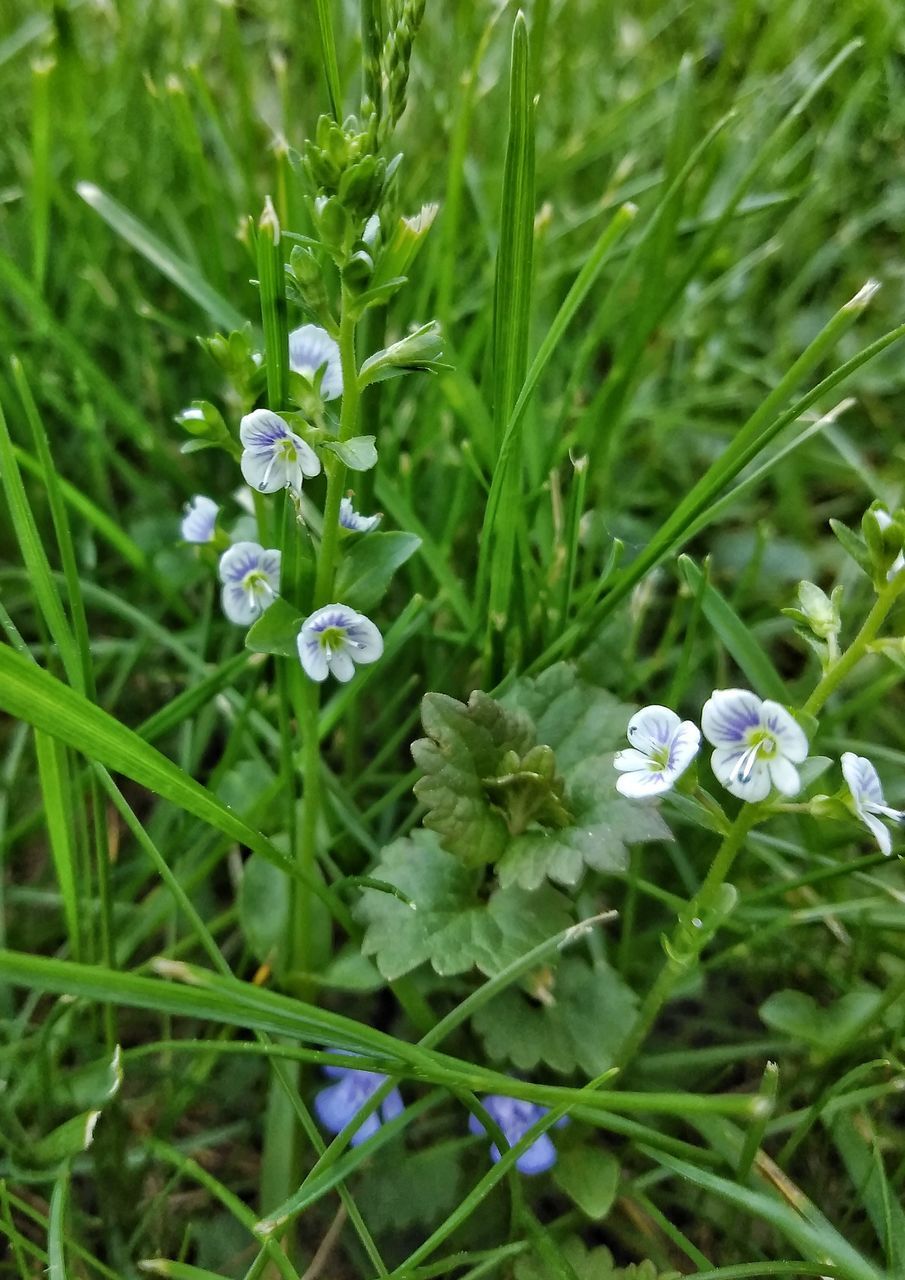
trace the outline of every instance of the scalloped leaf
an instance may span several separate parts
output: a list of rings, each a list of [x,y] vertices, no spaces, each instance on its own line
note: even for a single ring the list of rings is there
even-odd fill
[[[518,988],[507,988],[478,1011],[471,1022],[482,1039],[488,1056],[498,1062],[509,1062],[519,1071],[531,1072],[542,1063],[565,1075],[579,1070],[591,1078],[609,1069],[636,1017],[637,996],[605,962],[592,966],[581,957],[565,956],[554,973],[547,973],[548,984],[538,1000]]]
[[[628,865],[628,845],[660,839],[671,839],[671,833],[656,807],[631,801],[621,796],[615,789],[616,775],[610,755],[583,760],[567,774],[568,798],[574,821],[568,826],[557,829],[532,829],[510,840],[507,850],[495,868],[503,887],[516,884],[528,890],[535,889],[546,878],[567,886],[577,885],[586,867],[605,873],[622,873]]]
[[[680,1273],[673,1270],[661,1272],[654,1263],[648,1260],[623,1266],[617,1266],[609,1249],[603,1246],[589,1248],[578,1236],[571,1236],[563,1242],[561,1250],[563,1260],[578,1280],[681,1280]],[[534,1252],[518,1257],[514,1269],[515,1280],[551,1280],[549,1265]]]
[[[361,950],[365,956],[372,956],[384,977],[392,981],[428,961],[441,976],[462,973],[476,967],[490,976],[573,922],[570,900],[548,886],[531,895],[518,888],[498,889],[484,901],[479,895],[482,877],[440,846],[435,834],[422,829],[385,847],[373,874],[401,889],[414,905],[414,909],[390,894],[364,889],[355,915],[367,926]]]
[[[560,662],[549,668],[538,677],[520,679],[502,699],[505,706],[520,709],[530,717],[536,727],[537,740],[553,748],[559,768],[568,776],[569,771],[587,758],[613,752],[625,746],[626,725],[637,707],[620,701],[613,694],[582,679],[572,663]]]

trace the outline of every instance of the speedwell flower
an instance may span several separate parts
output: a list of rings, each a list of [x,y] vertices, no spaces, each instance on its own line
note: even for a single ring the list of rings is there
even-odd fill
[[[482,1105],[501,1130],[510,1147],[514,1146],[539,1119],[548,1113],[549,1108],[523,1100],[516,1099],[503,1095],[489,1095],[481,1099]],[[549,1135],[544,1132],[517,1158],[516,1167],[522,1174],[533,1175],[547,1172],[557,1161],[557,1151]],[[487,1130],[477,1117],[472,1114],[469,1118],[469,1130],[476,1135],[484,1134]],[[501,1158],[500,1151],[495,1142],[490,1149],[491,1160],[496,1164]],[[567,1122],[565,1116],[555,1123],[559,1127]]]
[[[632,716],[627,727],[627,734],[631,747],[616,754],[613,765],[622,774],[615,784],[622,795],[636,799],[656,796],[669,791],[697,754],[700,744],[700,731],[691,721],[682,721],[672,709],[651,704]]]
[[[353,532],[366,533],[371,531],[377,527],[381,521],[382,515],[378,514],[370,516],[365,516],[355,511],[351,499],[347,497],[342,497],[340,507],[339,522],[341,526]]]
[[[323,1089],[314,1098],[315,1113],[329,1133],[339,1134],[388,1077],[382,1074],[359,1069],[325,1065],[324,1073],[338,1082]],[[404,1111],[404,1104],[398,1089],[393,1089],[374,1112],[366,1118],[351,1139],[351,1145],[358,1145],[377,1132],[383,1122],[389,1122]]]
[[[307,324],[296,329],[289,334],[289,362],[291,370],[304,376],[313,382],[317,370],[325,366],[320,388],[320,394],[323,400],[333,400],[342,395],[343,385],[340,350],[336,341],[321,327],[311,324]]]
[[[305,619],[297,640],[299,656],[303,669],[311,679],[322,683],[330,673],[341,682],[348,682],[353,676],[355,665],[374,663],[383,653],[383,641],[379,630],[368,618],[343,604],[333,603],[322,607]]]
[[[890,855],[892,846],[889,832],[880,820],[880,816],[897,823],[905,822],[905,812],[891,808],[886,803],[880,780],[875,767],[868,759],[846,751],[841,757],[842,772],[849,789],[854,810],[857,816],[870,830],[883,854]]]
[[[242,541],[234,544],[222,555],[219,565],[219,573],[223,586],[221,599],[224,612],[230,621],[239,625],[249,626],[273,603],[279,588],[281,552],[274,549],[265,549],[255,542]]]
[[[240,437],[244,450],[241,459],[241,469],[246,482],[253,488],[265,493],[273,493],[288,486],[298,493],[302,489],[303,478],[319,475],[321,464],[314,450],[292,430],[282,417],[269,409],[257,409],[241,418]]]
[[[203,544],[213,540],[216,521],[220,508],[213,500],[203,495],[195,495],[190,503],[186,504],[184,516],[181,525],[181,536],[185,542]]]
[[[808,743],[805,733],[787,710],[775,701],[764,701],[748,690],[730,689],[715,691],[705,704],[702,713],[702,726],[705,737],[716,748],[711,758],[713,772],[724,787],[737,797],[752,802],[764,800],[773,786],[785,796],[796,795],[802,786],[796,766],[807,758]]]

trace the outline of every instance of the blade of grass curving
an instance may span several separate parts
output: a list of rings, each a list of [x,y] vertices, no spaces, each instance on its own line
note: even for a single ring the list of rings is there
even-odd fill
[[[78,689],[84,689],[81,657],[60,597],[35,519],[31,510],[17,463],[5,416],[0,405],[0,473],[10,516],[34,595],[61,660],[68,679]]]
[[[246,318],[214,289],[204,278],[196,268],[182,259],[138,219],[94,183],[83,181],[76,184],[77,193],[107,224],[118,235],[165,276],[178,289],[199,306],[215,325],[228,331],[242,329],[246,323]]]
[[[52,56],[43,56],[32,63],[32,179],[30,192],[32,216],[32,275],[36,288],[43,291],[48,257],[51,193],[51,81],[56,64]]]
[[[882,1273],[858,1252],[820,1215],[815,1215],[815,1220],[808,1220],[789,1205],[763,1192],[739,1185],[717,1174],[661,1152],[647,1151],[651,1158],[701,1189],[717,1196],[753,1219],[769,1223],[810,1262],[826,1261],[836,1266],[844,1280],[886,1280]]]
[[[763,696],[782,703],[788,702],[789,698],[784,683],[767,655],[724,596],[711,584],[707,575],[695,563],[690,556],[682,555],[678,559],[678,566],[696,598],[700,598],[702,608],[706,618],[728,652],[756,690]]]
[[[59,887],[71,952],[77,960],[82,957],[82,943],[81,916],[78,889],[77,857],[70,805],[67,798],[68,788],[67,768],[64,748],[48,734],[36,730],[34,736],[44,815],[55,873]]]
[[[12,651],[0,648],[0,705],[10,714],[33,725],[118,773],[122,773],[247,847],[290,874],[298,876],[324,901],[336,919],[350,932],[355,933],[347,908],[316,878],[304,877],[289,858],[212,794],[135,733],[57,679]]]
[[[905,1211],[902,1207],[900,1197],[884,1170],[878,1135],[872,1133],[866,1113],[856,1118],[850,1115],[843,1115],[825,1123],[852,1183],[886,1254],[887,1265],[892,1276],[905,1275]]]
[[[139,726],[136,732],[146,741],[151,742],[173,729],[207,705],[211,699],[224,689],[233,686],[237,678],[252,662],[254,655],[243,649],[222,663],[208,675],[190,686],[163,706]]]

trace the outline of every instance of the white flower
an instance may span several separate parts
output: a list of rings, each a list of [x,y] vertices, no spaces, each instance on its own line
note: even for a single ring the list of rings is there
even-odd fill
[[[273,603],[279,588],[281,554],[279,550],[265,549],[255,542],[243,541],[234,544],[222,555],[219,565],[219,575],[223,585],[221,599],[224,612],[230,621],[239,625],[249,626]]]
[[[616,754],[613,765],[622,774],[615,784],[621,794],[636,799],[655,796],[669,791],[697,754],[700,744],[700,731],[691,721],[682,721],[672,709],[653,704],[636,713],[629,721],[627,735],[632,746]]]
[[[341,526],[353,532],[366,533],[371,531],[377,527],[382,519],[382,515],[365,516],[355,511],[351,499],[347,497],[342,497],[340,506],[339,521]]]
[[[355,664],[374,663],[383,653],[383,641],[378,629],[369,619],[342,603],[325,605],[304,620],[297,641],[300,661],[307,675],[318,683],[324,681],[329,673],[342,683],[353,678]]]
[[[874,765],[866,758],[846,751],[841,757],[842,771],[849,790],[856,815],[868,828],[874,836],[882,853],[889,856],[891,852],[891,836],[880,820],[878,814],[898,824],[905,820],[905,813],[887,806],[880,781]]]
[[[195,495],[185,508],[185,512],[181,525],[181,536],[184,541],[199,544],[213,541],[216,519],[220,509],[214,501],[204,495]]]
[[[302,487],[303,477],[319,475],[321,468],[320,461],[311,447],[290,429],[289,425],[276,413],[267,409],[258,409],[242,418],[240,426],[240,438],[244,448],[241,460],[242,474],[249,485],[261,492],[273,493],[288,486],[299,494]]]
[[[744,800],[753,802],[765,799],[773,786],[785,796],[797,795],[801,785],[796,766],[807,758],[808,742],[803,730],[786,709],[775,701],[763,700],[747,690],[732,689],[715,691],[705,704],[702,713],[702,727],[705,736],[716,749],[710,759],[714,774],[730,793]]]
[[[336,341],[322,328],[311,323],[297,328],[289,334],[289,362],[291,370],[304,376],[313,382],[315,374],[321,367],[325,366],[320,388],[321,397],[325,400],[333,400],[342,395],[343,385],[340,350]]]

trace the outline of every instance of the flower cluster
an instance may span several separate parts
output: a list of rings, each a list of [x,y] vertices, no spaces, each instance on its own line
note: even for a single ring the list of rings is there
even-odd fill
[[[387,1080],[387,1075],[357,1068],[324,1066],[324,1073],[335,1082],[315,1095],[314,1107],[317,1117],[329,1133],[337,1134],[354,1121],[359,1111]],[[488,1095],[481,1100],[484,1110],[502,1133],[510,1147],[514,1147],[535,1123],[550,1112],[548,1107],[502,1095]],[[516,1170],[527,1175],[536,1175],[548,1171],[557,1161],[557,1151],[549,1135],[543,1132],[516,1159]],[[350,1140],[353,1147],[373,1136],[382,1125],[403,1113],[404,1104],[398,1089],[391,1089],[377,1109],[364,1119]],[[468,1125],[470,1132],[478,1137],[487,1131],[477,1116],[470,1115]],[[495,1142],[489,1150],[494,1164],[502,1158]],[[569,1121],[563,1116],[552,1127],[561,1128]]]
[[[633,799],[651,799],[670,791],[690,766],[700,749],[701,733],[714,749],[709,760],[716,779],[733,795],[750,804],[766,800],[774,791],[786,799],[798,795],[802,786],[799,768],[808,756],[808,739],[801,725],[786,708],[773,700],[763,700],[746,689],[715,690],[702,708],[701,731],[692,721],[682,721],[672,709],[657,705],[647,706],[631,717],[626,731],[631,747],[615,754],[614,765],[619,774],[616,785],[621,794]],[[898,823],[905,821],[905,812],[887,806],[877,771],[868,759],[846,751],[840,760],[847,791],[845,803],[873,834],[883,854],[891,853],[891,838],[880,817]]]
[[[308,323],[289,334],[289,365],[293,376],[301,380],[298,402],[305,405],[305,413],[278,413],[268,408],[256,408],[242,416],[238,432],[241,451],[235,448],[244,482],[258,494],[273,494],[285,490],[298,505],[305,480],[318,476],[323,469],[318,449],[324,429],[313,430],[305,415],[323,424],[326,405],[344,394],[339,345],[324,328]],[[211,544],[220,554],[218,565],[223,613],[231,623],[245,627],[253,625],[280,596],[281,552],[244,536],[230,545],[228,535],[217,527],[221,507],[206,495],[196,495],[186,507],[180,527],[183,541],[200,546]],[[383,640],[375,624],[346,603],[336,602],[319,607],[302,621],[296,640],[299,659],[307,676],[319,683],[331,675],[342,683],[351,679],[357,665],[373,663],[383,654]],[[222,443],[226,427],[215,408],[198,402],[178,416],[198,434],[208,432],[207,441]],[[337,523],[342,537],[365,535],[378,528],[382,515],[364,515],[355,510],[350,495],[341,499]]]

